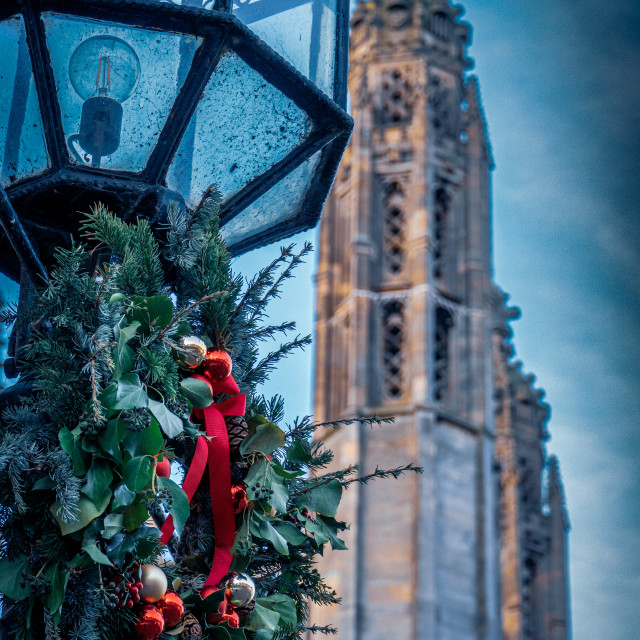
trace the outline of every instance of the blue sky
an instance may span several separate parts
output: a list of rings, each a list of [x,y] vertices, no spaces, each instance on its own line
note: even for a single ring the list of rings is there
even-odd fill
[[[638,302],[640,291],[640,226],[640,3],[630,0],[570,2],[566,0],[467,0],[465,17],[475,28],[470,54],[475,60],[496,163],[493,181],[494,256],[496,281],[522,311],[522,318],[513,324],[517,356],[543,389],[552,408],[548,449],[560,458],[571,523],[570,553],[573,629],[574,640],[632,640],[640,628],[640,486],[638,468],[640,449],[640,390],[638,368],[640,357]],[[281,367],[267,391],[285,393],[290,415],[311,411],[311,354],[300,354]],[[312,331],[312,268],[310,264],[285,291],[284,300],[273,308],[274,317],[296,317],[302,332]],[[274,250],[266,248],[237,263],[248,273],[268,260]],[[315,238],[314,232],[295,239]]]

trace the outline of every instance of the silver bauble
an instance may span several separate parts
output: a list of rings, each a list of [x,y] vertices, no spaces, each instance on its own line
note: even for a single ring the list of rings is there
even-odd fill
[[[205,360],[207,353],[207,347],[203,340],[196,336],[192,335],[183,336],[177,341],[181,351],[176,351],[176,359],[179,365],[184,368],[194,368],[200,365]]]
[[[140,581],[143,585],[139,592],[142,602],[150,604],[158,601],[163,598],[168,588],[168,584],[166,576],[162,570],[154,565],[146,564],[141,566],[141,574]]]
[[[233,606],[240,608],[247,606],[254,600],[256,590],[254,582],[248,575],[241,573],[234,573],[224,582],[224,588],[230,592],[229,601]]]

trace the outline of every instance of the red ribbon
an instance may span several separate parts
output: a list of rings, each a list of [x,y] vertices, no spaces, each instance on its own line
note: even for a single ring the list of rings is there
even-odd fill
[[[228,435],[224,416],[245,416],[246,396],[239,393],[239,388],[232,376],[221,382],[212,382],[208,377],[204,375],[194,375],[193,378],[205,381],[209,386],[214,397],[221,392],[234,396],[219,404],[212,404],[204,409],[194,409],[194,417],[204,420],[206,436],[198,437],[194,456],[183,483],[183,488],[190,503],[203,476],[208,463],[211,504],[214,523],[215,545],[211,571],[204,586],[217,586],[221,580],[229,571],[232,560],[231,550],[235,536],[235,521],[233,500],[231,488],[230,453]],[[161,529],[163,545],[168,542],[174,530],[173,518],[170,514]]]

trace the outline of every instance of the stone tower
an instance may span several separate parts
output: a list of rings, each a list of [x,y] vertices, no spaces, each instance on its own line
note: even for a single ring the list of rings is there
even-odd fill
[[[341,608],[313,608],[313,622],[338,626],[340,640],[490,640],[502,638],[503,602],[500,531],[506,531],[501,511],[502,461],[496,456],[496,365],[504,355],[505,338],[497,339],[508,320],[491,278],[490,177],[492,158],[476,79],[464,73],[471,63],[466,56],[470,27],[459,20],[460,9],[443,0],[377,0],[360,3],[353,17],[350,53],[350,89],[355,130],[322,220],[317,285],[315,411],[318,421],[365,415],[396,416],[395,424],[380,428],[346,426],[323,436],[339,467],[357,461],[364,471],[376,465],[391,468],[413,460],[424,467],[425,474],[348,489],[339,516],[353,524],[345,539],[351,551],[329,554],[319,568],[344,599]],[[508,638],[567,638],[563,636],[528,635],[522,623],[522,633]],[[524,534],[518,521],[514,534],[519,554]],[[516,618],[533,617],[518,599]],[[505,398],[518,392],[512,385],[502,390]]]

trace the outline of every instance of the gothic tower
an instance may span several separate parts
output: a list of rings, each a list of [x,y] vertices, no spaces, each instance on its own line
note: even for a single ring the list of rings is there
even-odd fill
[[[345,538],[350,551],[327,555],[319,568],[344,599],[341,608],[313,608],[313,623],[337,625],[340,640],[494,640],[502,637],[503,606],[501,556],[501,465],[496,456],[495,386],[496,290],[492,282],[490,204],[491,152],[476,79],[467,76],[470,27],[458,19],[461,9],[444,0],[372,0],[360,3],[353,17],[350,51],[350,90],[355,130],[322,220],[317,283],[315,414],[319,421],[366,415],[395,416],[395,424],[379,428],[345,426],[322,436],[336,455],[334,465],[342,467],[356,461],[365,472],[377,464],[388,469],[413,460],[424,468],[424,474],[348,489],[339,515],[353,525]],[[513,640],[548,637],[524,635],[524,631]],[[521,526],[514,531],[520,553]],[[517,615],[528,615],[518,604]]]

